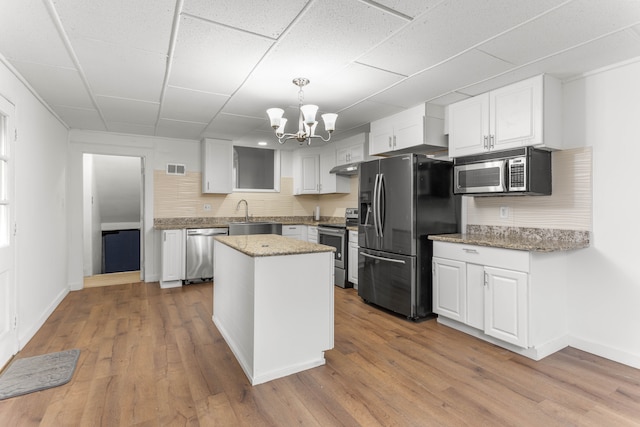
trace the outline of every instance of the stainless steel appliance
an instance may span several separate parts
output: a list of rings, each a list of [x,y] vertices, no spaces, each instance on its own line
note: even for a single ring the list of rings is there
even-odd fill
[[[215,236],[223,235],[227,235],[228,231],[227,228],[209,228],[205,229],[188,229],[186,235],[186,274],[185,283],[202,280],[204,281],[213,279],[214,275],[213,266],[213,245]]]
[[[408,154],[362,163],[360,167],[359,198],[359,236],[358,293],[365,301],[414,319],[432,316],[432,285],[431,262],[433,247],[427,235],[459,232],[460,214],[460,196],[453,196],[452,163],[430,159],[420,154]]]
[[[550,195],[552,190],[551,155],[549,151],[542,150],[531,147],[525,147],[506,151],[458,158],[454,159],[454,193],[478,196],[535,195]]]
[[[357,208],[347,208],[345,214],[345,223],[324,223],[318,225],[318,243],[334,247],[336,250],[334,254],[334,275],[335,285],[344,288],[352,287],[352,285],[347,279],[346,270],[348,266],[348,233],[347,226],[357,226],[358,211]]]

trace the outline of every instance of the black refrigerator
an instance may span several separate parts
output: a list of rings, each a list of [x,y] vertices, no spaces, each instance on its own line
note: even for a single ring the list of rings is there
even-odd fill
[[[358,294],[364,301],[392,311],[414,320],[433,316],[432,305],[432,241],[427,238],[431,234],[456,233],[460,231],[460,216],[461,198],[453,193],[453,180],[452,163],[432,159],[420,154],[407,154],[361,163],[359,175],[359,227]]]

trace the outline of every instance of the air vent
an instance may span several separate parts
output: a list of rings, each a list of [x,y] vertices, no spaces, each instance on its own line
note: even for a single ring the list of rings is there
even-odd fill
[[[186,169],[185,165],[183,164],[173,164],[169,163],[167,164],[166,173],[168,175],[185,175]]]

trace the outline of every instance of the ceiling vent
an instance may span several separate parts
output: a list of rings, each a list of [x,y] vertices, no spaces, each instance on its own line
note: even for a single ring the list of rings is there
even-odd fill
[[[176,164],[168,163],[166,169],[166,174],[169,175],[185,175],[186,173],[186,166],[183,164]]]

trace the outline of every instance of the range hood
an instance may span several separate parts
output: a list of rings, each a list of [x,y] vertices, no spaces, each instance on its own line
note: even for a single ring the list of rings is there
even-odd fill
[[[330,170],[330,173],[340,175],[345,175],[349,176],[353,175],[357,175],[359,171],[359,167],[360,161],[355,163],[350,163],[336,166]]]

